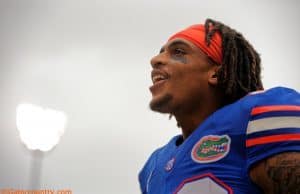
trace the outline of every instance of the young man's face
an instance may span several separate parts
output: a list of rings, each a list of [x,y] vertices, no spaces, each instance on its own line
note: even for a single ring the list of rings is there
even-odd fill
[[[153,84],[150,88],[152,95],[152,99],[150,103],[150,108],[155,111],[174,114],[174,113],[192,111],[189,109],[198,108],[205,103],[205,97],[207,92],[209,92],[210,79],[214,70],[214,65],[210,63],[207,56],[197,47],[192,43],[186,40],[180,38],[176,38],[166,43],[162,48],[159,54],[151,59],[151,63],[153,70],[151,74],[152,78]]]

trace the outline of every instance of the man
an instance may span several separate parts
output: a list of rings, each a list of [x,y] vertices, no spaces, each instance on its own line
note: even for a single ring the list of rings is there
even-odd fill
[[[300,94],[292,89],[278,87],[264,91],[260,76],[261,69],[260,57],[248,41],[238,32],[219,22],[209,19],[202,25],[195,25],[173,35],[162,48],[159,54],[151,60],[153,85],[149,88],[153,96],[149,107],[154,111],[170,114],[176,118],[178,125],[182,129],[182,134],[174,137],[163,147],[156,150],[149,158],[139,175],[140,186],[143,194],[262,194],[300,194]]]

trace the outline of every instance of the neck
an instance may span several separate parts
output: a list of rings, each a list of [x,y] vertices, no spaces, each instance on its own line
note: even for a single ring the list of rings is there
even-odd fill
[[[199,125],[204,122],[204,120],[212,114],[221,107],[221,103],[214,103],[220,101],[214,101],[211,97],[209,101],[206,102],[214,102],[212,103],[206,103],[205,106],[200,105],[193,109],[189,111],[183,112],[178,112],[174,114],[175,117],[177,121],[178,126],[182,129],[182,133],[183,137],[184,140],[190,136],[196,129]]]

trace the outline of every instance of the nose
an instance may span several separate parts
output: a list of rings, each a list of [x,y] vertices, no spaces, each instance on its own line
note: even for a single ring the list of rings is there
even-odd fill
[[[152,68],[159,68],[161,66],[166,64],[166,56],[163,55],[163,53],[161,53],[153,57],[150,61]]]

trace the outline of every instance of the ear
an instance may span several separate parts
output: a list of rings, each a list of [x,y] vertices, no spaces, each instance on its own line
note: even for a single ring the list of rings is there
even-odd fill
[[[218,77],[217,77],[219,69],[222,67],[218,65],[214,65],[213,68],[212,66],[208,73],[208,81],[209,85],[216,86],[218,83]]]

